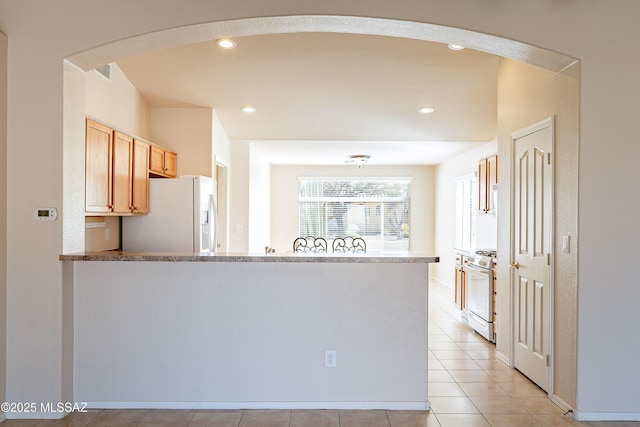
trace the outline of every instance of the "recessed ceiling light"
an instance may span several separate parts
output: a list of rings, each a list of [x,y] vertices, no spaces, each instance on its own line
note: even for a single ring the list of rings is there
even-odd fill
[[[436,110],[432,107],[423,107],[419,109],[418,112],[422,114],[429,114],[434,112]]]
[[[219,39],[217,40],[216,41],[216,45],[221,48],[224,49],[232,49],[236,47],[236,42],[230,39]]]
[[[452,44],[448,44],[448,48],[455,51],[460,50],[466,49],[465,48],[465,47],[460,45]]]
[[[251,106],[243,106],[242,108],[241,106],[241,111],[245,112],[246,113],[252,113],[256,112],[256,108]]]

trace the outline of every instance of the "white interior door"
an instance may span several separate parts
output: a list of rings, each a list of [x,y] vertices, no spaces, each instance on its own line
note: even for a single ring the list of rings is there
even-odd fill
[[[552,210],[553,192],[552,171],[553,119],[552,118],[512,135],[513,163],[513,187],[514,196],[511,201],[514,214],[514,227],[512,235],[512,281],[514,312],[514,347],[513,362],[515,367],[546,391],[549,391],[551,346],[551,265],[553,244],[552,239]]]

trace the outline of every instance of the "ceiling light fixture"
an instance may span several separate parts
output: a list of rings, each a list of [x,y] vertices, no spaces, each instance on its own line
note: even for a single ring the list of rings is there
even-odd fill
[[[436,110],[432,107],[423,107],[419,109],[418,112],[422,114],[429,114],[434,112]]]
[[[251,106],[243,106],[242,108],[241,106],[241,111],[245,112],[246,113],[252,113],[256,112],[256,108]]]
[[[465,49],[465,47],[460,45],[452,44],[448,44],[448,48],[452,50],[457,51]]]
[[[232,49],[236,47],[236,42],[230,39],[219,39],[217,40],[216,41],[216,45],[221,48],[224,49]]]
[[[349,155],[347,160],[346,163],[350,163],[356,165],[360,168],[363,165],[367,163],[371,156],[362,154],[358,154],[356,155]]]

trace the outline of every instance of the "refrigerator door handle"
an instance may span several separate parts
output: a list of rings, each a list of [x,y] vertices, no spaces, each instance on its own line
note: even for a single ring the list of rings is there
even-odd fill
[[[209,197],[209,216],[210,222],[209,226],[210,228],[209,235],[210,243],[209,241],[210,252],[215,253],[217,252],[218,230],[218,218],[217,211],[215,203],[214,195],[212,193]],[[213,221],[210,220],[213,219]]]

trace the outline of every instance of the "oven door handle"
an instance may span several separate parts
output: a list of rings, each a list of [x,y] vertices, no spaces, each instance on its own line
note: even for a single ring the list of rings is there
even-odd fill
[[[466,264],[464,267],[464,269],[468,269],[484,274],[491,274],[492,271],[493,270],[475,266],[472,264]]]

